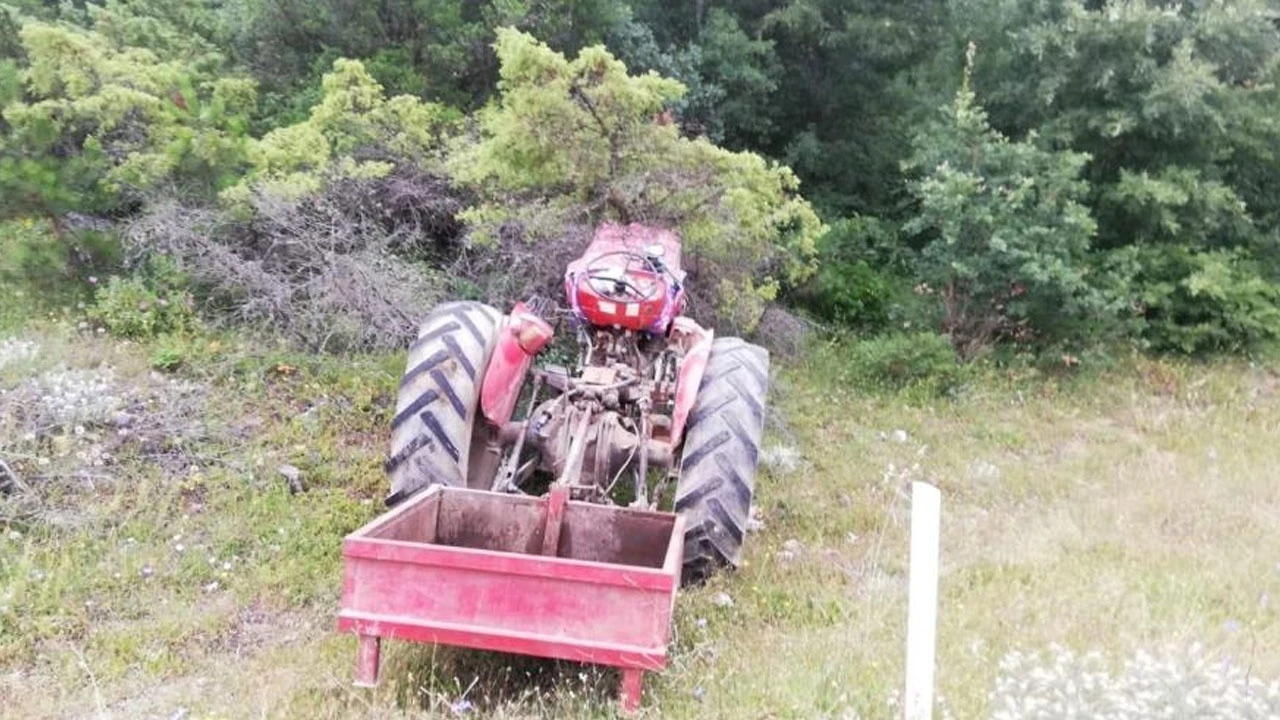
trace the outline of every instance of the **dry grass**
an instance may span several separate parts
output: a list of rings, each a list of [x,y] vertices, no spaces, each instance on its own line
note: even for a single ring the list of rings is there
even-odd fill
[[[747,568],[680,597],[671,669],[646,681],[647,717],[892,718],[900,681],[905,629],[908,482],[934,480],[945,492],[938,682],[948,717],[985,718],[1005,660],[1001,698],[1045,691],[1007,662],[1012,652],[1034,653],[1054,645],[1102,653],[1096,662],[1123,679],[1122,663],[1141,650],[1199,642],[1212,663],[1224,659],[1265,681],[1280,678],[1280,484],[1273,476],[1280,463],[1280,386],[1270,372],[1240,364],[1188,367],[1146,361],[1091,381],[986,378],[955,401],[868,395],[840,381],[841,360],[832,352],[786,368],[779,379],[766,473],[758,482],[762,528],[750,538]],[[207,420],[228,432],[202,449],[220,462],[182,473],[144,464],[116,468],[136,492],[95,497],[110,518],[81,528],[34,525],[0,537],[0,706],[17,717],[360,718],[609,716],[614,677],[588,667],[387,643],[382,688],[358,692],[349,683],[355,643],[332,632],[339,580],[337,541],[378,509],[380,460],[399,358],[321,359],[273,355],[225,341],[221,350],[201,353],[188,381],[207,383],[213,408]],[[77,338],[56,328],[34,339],[75,365]],[[291,496],[272,469],[284,461],[303,469],[310,492]],[[106,344],[88,354],[146,357],[147,350]],[[16,385],[22,365],[0,372],[5,391]],[[116,373],[150,371],[121,361]],[[734,601],[724,608],[712,600],[722,592]]]

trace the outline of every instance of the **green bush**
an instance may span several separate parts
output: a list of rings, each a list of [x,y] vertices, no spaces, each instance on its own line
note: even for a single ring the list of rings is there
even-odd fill
[[[918,204],[903,230],[924,243],[916,267],[922,290],[934,296],[943,319],[942,328],[961,357],[970,361],[1000,342],[1051,343],[1060,339],[1060,331],[1079,319],[1101,316],[1107,309],[1104,295],[1089,282],[1088,259],[1096,225],[1083,201],[1089,188],[1079,177],[1090,156],[1083,153],[1044,149],[1033,134],[1014,142],[993,128],[970,86],[967,66],[962,87],[944,113],[915,136],[915,153],[907,167],[920,175],[908,185]]]
[[[913,386],[928,385],[941,392],[953,388],[962,380],[963,370],[947,337],[930,332],[888,334],[859,341],[847,348],[846,354],[849,380],[861,385],[895,390]]]
[[[159,29],[154,18],[121,18],[115,5],[91,28],[19,17],[17,35],[24,61],[0,66],[0,218],[38,214],[56,216],[72,210],[115,216],[132,211],[147,192],[171,192],[175,184],[185,192],[208,198],[239,176],[247,162],[246,120],[256,108],[256,83],[251,78],[223,73],[214,54],[198,60],[186,55],[197,41],[172,36],[164,40],[144,28]]]
[[[152,353],[150,359],[150,364],[153,369],[169,372],[176,370],[186,362],[186,353],[182,347],[172,344],[167,344],[155,349]]]
[[[815,276],[799,295],[802,302],[820,318],[843,326],[866,329],[882,329],[888,324],[890,312],[898,287],[893,278],[877,270],[863,260],[820,259],[819,268]]]
[[[1142,339],[1150,350],[1197,355],[1254,351],[1274,345],[1280,338],[1280,286],[1265,277],[1258,263],[1244,250],[1219,250],[1198,252],[1182,247],[1130,247],[1111,253],[1109,260],[1117,275],[1127,278],[1129,286],[1117,291],[1132,299],[1142,324]]]
[[[848,328],[875,331],[921,321],[925,313],[922,300],[911,292],[909,249],[902,241],[893,225],[877,218],[853,217],[834,222],[829,231],[818,241],[818,268],[816,274],[788,298],[807,309],[820,319]]]
[[[500,29],[496,46],[500,64],[499,97],[476,117],[479,134],[459,139],[447,164],[452,179],[459,185],[477,190],[477,202],[458,216],[470,225],[469,240],[499,248],[515,234],[522,242],[509,265],[530,268],[525,259],[564,246],[569,225],[640,221],[677,230],[684,241],[691,315],[721,331],[751,334],[781,289],[801,284],[813,274],[816,242],[828,229],[799,191],[799,181],[790,169],[755,153],[725,150],[701,138],[684,137],[672,123],[654,121],[686,94],[686,86],[653,73],[633,74],[601,44],[585,48],[572,61],[524,32]]]
[[[122,337],[141,339],[191,329],[195,323],[194,303],[186,291],[162,287],[157,288],[141,280],[112,277],[96,294],[95,304],[89,309],[89,317],[112,334]]]
[[[48,221],[21,218],[0,223],[0,323],[23,322],[31,316],[62,307],[70,307],[89,298],[89,277],[115,264],[116,247],[113,237],[97,233],[56,233]]]
[[[46,222],[24,218],[0,223],[0,284],[7,288],[18,288],[19,292],[52,290],[65,281],[70,271],[66,250],[59,242]]]

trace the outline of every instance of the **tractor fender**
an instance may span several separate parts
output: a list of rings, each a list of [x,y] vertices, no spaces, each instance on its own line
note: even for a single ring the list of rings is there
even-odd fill
[[[673,320],[672,332],[685,334],[690,337],[690,344],[682,362],[677,379],[676,400],[672,418],[671,441],[673,447],[681,442],[688,417],[697,395],[708,361],[714,334],[712,330],[700,326],[690,318],[680,315]]]
[[[499,427],[505,425],[511,418],[526,376],[536,355],[550,340],[553,335],[553,329],[546,321],[530,311],[524,303],[517,303],[510,314],[505,319],[492,355],[483,377],[480,400],[482,413],[487,420]]]

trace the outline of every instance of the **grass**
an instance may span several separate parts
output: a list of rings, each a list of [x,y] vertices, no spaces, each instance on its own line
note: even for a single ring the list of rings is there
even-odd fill
[[[1101,652],[1114,666],[1138,649],[1195,641],[1262,678],[1280,678],[1280,485],[1272,475],[1280,463],[1280,382],[1270,369],[1235,363],[1200,366],[1141,360],[1093,378],[1009,377],[989,372],[946,400],[922,392],[870,393],[854,385],[836,349],[778,367],[767,456],[756,493],[764,526],[748,539],[747,567],[679,597],[670,670],[646,679],[645,715],[653,717],[892,718],[901,681],[905,626],[909,482],[935,481],[944,493],[938,698],[950,717],[984,717],[1002,658],[1015,650],[1036,651],[1054,644]],[[389,642],[384,649],[384,684],[371,692],[350,687],[355,641],[332,630],[340,582],[340,537],[377,514],[385,488],[380,469],[400,366],[398,357],[310,357],[213,334],[129,344],[79,330],[62,320],[25,329],[40,354],[0,364],[0,389],[10,392],[60,364],[92,370],[109,364],[121,394],[163,393],[175,377],[200,400],[147,406],[159,418],[180,409],[189,439],[157,445],[121,440],[111,461],[86,474],[78,448],[112,443],[109,429],[91,425],[83,436],[59,430],[36,442],[12,431],[24,415],[11,410],[0,438],[0,456],[31,484],[43,478],[36,508],[3,498],[11,519],[0,531],[0,706],[15,717],[224,718],[609,717],[615,677],[592,667]],[[301,469],[307,492],[292,495],[276,469],[286,463]]]

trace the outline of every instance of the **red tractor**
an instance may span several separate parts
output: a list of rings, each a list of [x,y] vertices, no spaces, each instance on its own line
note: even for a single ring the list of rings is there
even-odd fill
[[[674,599],[680,587],[741,560],[766,409],[770,357],[764,349],[737,338],[719,338],[687,317],[680,241],[672,232],[643,226],[607,224],[600,227],[582,257],[569,264],[563,281],[568,309],[554,314],[546,301],[519,302],[508,316],[479,302],[452,302],[437,307],[421,324],[401,381],[386,470],[391,479],[390,510],[344,540],[344,583],[338,628],[360,636],[356,681],[366,686],[377,682],[380,639],[386,637],[612,665],[622,669],[622,705],[631,710],[639,701],[642,672],[664,668]],[[566,319],[577,336],[575,364],[533,363],[538,354],[570,356],[573,349],[550,352],[554,324]]]
[[[422,324],[401,383],[387,468],[391,481],[390,507],[433,483],[504,492],[529,492],[528,483],[537,471],[568,478],[573,499],[612,503],[624,477],[634,506],[654,507],[674,485],[674,510],[685,517],[684,580],[701,579],[720,565],[738,565],[748,520],[765,411],[769,366],[768,351],[737,338],[720,338],[682,314],[686,304],[680,240],[671,232],[642,226],[603,224],[582,256],[568,266],[563,283],[579,350],[576,366],[532,369],[534,357],[552,340],[552,326],[533,309],[520,302],[508,317],[478,302],[453,302],[438,307]],[[530,390],[529,411],[521,420],[512,420],[521,391]],[[650,474],[654,468],[665,472],[650,496]]]

